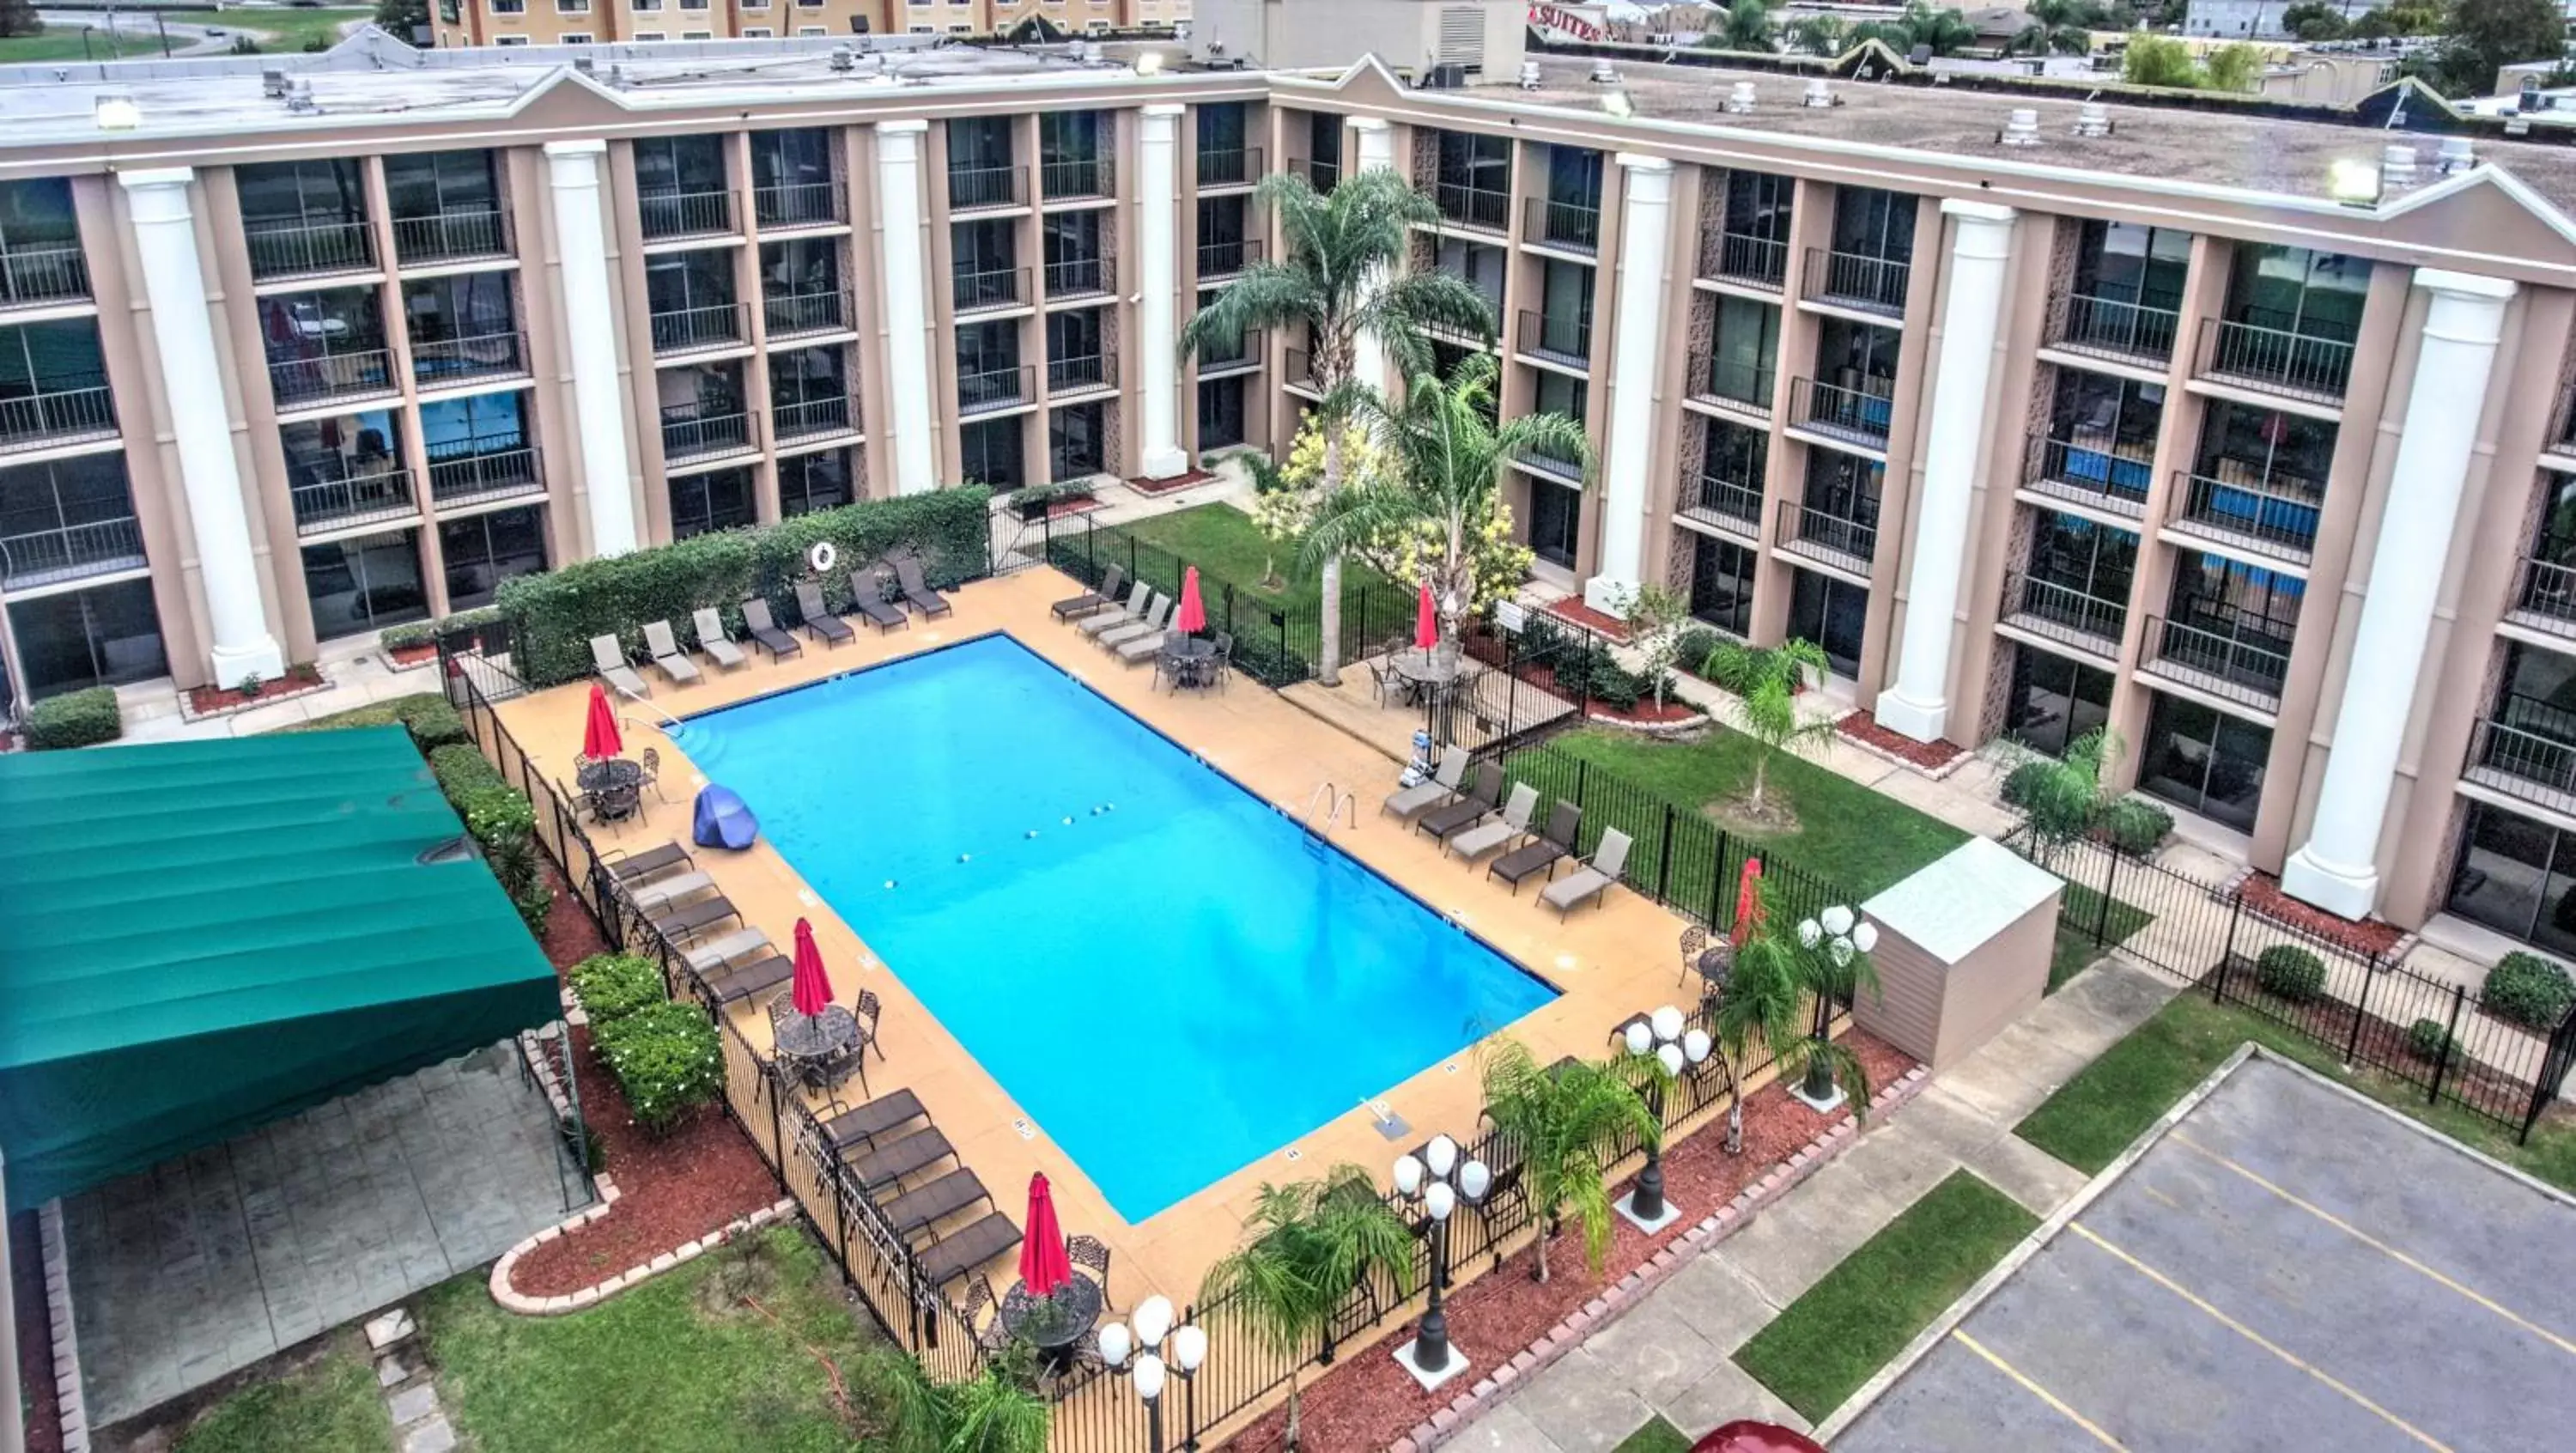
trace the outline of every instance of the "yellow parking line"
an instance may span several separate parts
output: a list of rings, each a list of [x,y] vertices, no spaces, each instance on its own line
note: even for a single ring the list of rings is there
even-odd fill
[[[2284,1201],[2341,1230],[2353,1238],[2572,1355],[2576,1355],[2576,1342],[2537,1324],[2401,1250],[2374,1237],[2331,1212],[2305,1200],[2224,1155],[2200,1145],[2177,1130],[2168,1136],[2189,1150],[2228,1169]]]
[[[2231,1330],[2332,1389],[2438,1453],[2455,1453],[2452,1449],[2337,1378],[2277,1344],[2155,1269],[2078,1222],[2070,1222],[2067,1227]]]
[[[1953,1329],[1951,1334],[1954,1339],[2091,1436],[2105,1447],[2121,1453],[2127,1453],[2125,1446],[2074,1408],[2013,1366],[1963,1330]]]

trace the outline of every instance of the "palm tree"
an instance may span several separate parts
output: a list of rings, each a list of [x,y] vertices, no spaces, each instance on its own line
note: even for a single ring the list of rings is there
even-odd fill
[[[1327,196],[1316,193],[1300,174],[1282,172],[1264,178],[1254,192],[1257,204],[1277,211],[1286,253],[1276,262],[1254,262],[1183,325],[1178,345],[1185,360],[1209,345],[1228,343],[1254,330],[1302,327],[1310,341],[1311,381],[1323,400],[1316,408],[1327,441],[1321,491],[1328,500],[1343,487],[1341,425],[1374,390],[1375,381],[1355,377],[1360,339],[1371,336],[1407,378],[1433,366],[1426,329],[1437,326],[1492,340],[1498,327],[1490,306],[1476,288],[1450,273],[1405,271],[1413,225],[1437,223],[1438,208],[1395,172],[1371,169],[1345,179]],[[1339,683],[1341,556],[1336,552],[1322,561],[1317,677],[1327,686]]]
[[[1752,934],[1737,952],[1715,1013],[1711,1036],[1727,1059],[1731,1080],[1726,1152],[1741,1154],[1742,1079],[1756,1050],[1768,1052],[1784,1084],[1794,1077],[1827,1087],[1836,1079],[1849,1088],[1854,1118],[1865,1122],[1870,1094],[1866,1068],[1855,1052],[1829,1035],[1832,1006],[1865,988],[1876,995],[1880,984],[1867,954],[1856,951],[1840,958],[1823,944],[1806,945],[1796,931],[1778,928],[1765,904]]]
[[[1719,30],[1711,39],[1717,47],[1728,51],[1768,53],[1775,49],[1768,7],[1760,0],[1735,0],[1725,13]]]
[[[1834,734],[1834,724],[1827,720],[1800,721],[1795,706],[1795,689],[1804,670],[1824,671],[1829,662],[1820,646],[1794,637],[1775,648],[1761,651],[1730,642],[1719,644],[1704,664],[1702,674],[1729,684],[1741,694],[1744,732],[1758,743],[1754,776],[1747,800],[1748,811],[1758,819],[1764,809],[1768,767],[1781,751],[1802,751]]]
[[[863,1379],[866,1385],[881,1389],[888,1403],[886,1446],[894,1453],[1047,1453],[1051,1416],[1048,1403],[1031,1389],[1026,1361],[990,1360],[975,1378],[957,1383],[935,1383],[915,1359],[888,1347],[874,1361],[880,1375]]]
[[[1542,1284],[1549,1279],[1548,1240],[1569,1211],[1583,1229],[1587,1264],[1597,1276],[1606,1257],[1613,1229],[1607,1170],[1622,1134],[1632,1134],[1648,1144],[1660,1144],[1661,1128],[1627,1075],[1611,1065],[1573,1059],[1553,1068],[1541,1066],[1525,1045],[1505,1036],[1494,1041],[1483,1056],[1484,1111],[1520,1154],[1523,1185],[1539,1223],[1533,1277]]]
[[[1934,9],[1922,0],[1912,0],[1903,13],[1903,22],[1908,30],[1913,44],[1927,47],[1931,55],[1938,57],[1950,56],[1975,42],[1976,32],[1957,8]]]
[[[2101,18],[2097,7],[2085,0],[2032,0],[2025,9],[2032,23],[2014,35],[2005,45],[2005,53],[2038,55],[2053,51],[2062,54],[2083,54],[2091,48],[2090,26]]]
[[[1297,1374],[1348,1294],[1375,1270],[1392,1279],[1399,1299],[1410,1295],[1414,1245],[1410,1230],[1378,1194],[1368,1171],[1346,1162],[1320,1178],[1283,1186],[1263,1185],[1245,1225],[1245,1241],[1206,1271],[1199,1304],[1210,1319],[1233,1318],[1291,1366],[1286,1429],[1286,1446],[1297,1447],[1300,1409]]]
[[[1800,52],[1813,56],[1831,58],[1842,54],[1848,30],[1847,24],[1838,17],[1820,15],[1802,18],[1792,28],[1793,43]]]
[[[1592,454],[1581,423],[1559,413],[1525,415],[1497,425],[1489,421],[1499,365],[1489,353],[1466,358],[1446,383],[1426,371],[1410,379],[1400,406],[1373,397],[1358,400],[1359,417],[1387,463],[1381,475],[1328,497],[1308,532],[1304,551],[1310,557],[1334,558],[1346,551],[1416,530],[1430,533],[1435,544],[1421,556],[1419,584],[1430,588],[1438,615],[1443,649],[1456,649],[1461,621],[1474,604],[1483,525],[1498,507],[1501,467],[1513,456],[1536,455],[1577,463],[1589,480]]]

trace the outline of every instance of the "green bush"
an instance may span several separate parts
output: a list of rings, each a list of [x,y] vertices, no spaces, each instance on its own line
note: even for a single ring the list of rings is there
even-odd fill
[[[2001,800],[2007,805],[2026,812],[2037,798],[2041,789],[2060,765],[2048,759],[2032,758],[2017,765],[2006,777],[2000,789]]]
[[[568,978],[595,1032],[599,1026],[669,999],[661,972],[655,961],[639,955],[602,953],[588,958],[570,970]]]
[[[35,702],[27,711],[23,728],[27,747],[33,751],[77,748],[115,740],[122,735],[121,711],[112,687],[99,686],[48,697]]]
[[[2153,851],[2173,828],[2172,813],[2155,804],[2132,796],[2109,803],[2102,816],[2101,831],[2114,847],[2129,854],[2141,856]]]
[[[534,810],[528,797],[509,785],[494,766],[472,745],[452,743],[429,752],[433,774],[447,799],[483,850],[488,865],[534,934],[542,935],[553,895],[544,884],[536,842]]]
[[[2481,1005],[2489,1011],[2512,1022],[2540,1030],[2554,1029],[2566,1016],[2572,1004],[2576,1004],[2576,981],[2572,981],[2567,969],[2555,961],[2526,951],[2511,952],[2488,972],[2481,989]]]
[[[2280,944],[2264,949],[2256,961],[2256,982],[2260,988],[2282,999],[2300,1003],[2312,1001],[2324,995],[2326,966],[2315,953],[2292,945]]]
[[[667,618],[683,631],[693,610],[703,606],[730,607],[755,594],[766,597],[783,618],[794,619],[793,586],[812,577],[806,556],[813,544],[829,541],[840,558],[820,583],[829,605],[846,608],[850,573],[900,546],[920,552],[927,581],[946,590],[986,569],[990,492],[980,485],[870,501],[792,517],[772,526],[724,531],[509,580],[501,585],[496,605],[518,630],[516,671],[531,684],[542,687],[580,678],[592,671],[591,638],[610,633],[632,646],[646,623]]]
[[[1697,674],[1709,657],[1727,639],[1719,632],[1706,626],[1691,626],[1684,629],[1676,639],[1674,661],[1684,669]]]
[[[390,704],[394,718],[406,727],[418,748],[426,755],[446,746],[468,743],[469,737],[463,719],[443,697],[425,694],[401,699]]]
[[[431,620],[388,627],[379,633],[379,645],[389,652],[434,644],[439,637],[452,631],[478,628],[498,621],[502,614],[497,606],[485,606]]]
[[[694,1108],[720,1096],[725,1081],[718,1032],[703,1010],[691,1004],[666,1001],[593,1028],[592,1042],[619,1083],[634,1122],[652,1133],[668,1129]]]
[[[2407,1032],[2407,1049],[2416,1057],[2427,1062],[2442,1062],[2456,1057],[2458,1046],[2441,1021],[2427,1017],[2415,1020]]]

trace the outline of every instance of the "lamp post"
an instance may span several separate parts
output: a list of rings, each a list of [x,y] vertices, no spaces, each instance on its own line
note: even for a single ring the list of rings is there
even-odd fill
[[[1174,1309],[1168,1298],[1156,1293],[1137,1305],[1131,1314],[1133,1326],[1112,1321],[1096,1333],[1098,1349],[1108,1367],[1126,1369],[1133,1387],[1148,1409],[1150,1453],[1164,1453],[1162,1399],[1169,1373],[1177,1373],[1186,1383],[1203,1363],[1207,1348],[1207,1333],[1195,1324],[1184,1320],[1175,1325]],[[1195,1448],[1194,1436],[1183,1446]]]
[[[1647,1082],[1648,1109],[1660,1130],[1664,1120],[1666,1086],[1689,1068],[1694,1069],[1706,1061],[1714,1046],[1706,1030],[1687,1025],[1679,1008],[1668,1005],[1628,1022],[1621,1034],[1624,1046],[1630,1055],[1652,1060]],[[1665,1201],[1659,1134],[1646,1146],[1646,1162],[1630,1195],[1618,1208],[1623,1216],[1646,1232],[1657,1232],[1677,1219],[1680,1214]]]
[[[1810,985],[1816,996],[1812,1036],[1819,1047],[1828,1042],[1834,989],[1856,959],[1872,951],[1879,937],[1875,925],[1860,919],[1851,907],[1836,904],[1798,925],[1799,944],[1810,954],[1822,953],[1832,964],[1832,973],[1810,973]],[[1821,1054],[1810,1054],[1804,1081],[1795,1092],[1798,1098],[1823,1114],[1841,1105],[1844,1095],[1834,1080],[1832,1066]]]
[[[1431,1220],[1432,1253],[1427,1307],[1415,1339],[1394,1351],[1395,1358],[1426,1390],[1435,1389],[1467,1368],[1469,1360],[1449,1343],[1445,1310],[1447,1263],[1446,1225],[1460,1203],[1479,1204],[1491,1187],[1491,1170],[1482,1161],[1462,1156],[1456,1142],[1443,1133],[1430,1140],[1420,1157],[1407,1153],[1393,1164],[1393,1178],[1398,1195],[1419,1204]]]

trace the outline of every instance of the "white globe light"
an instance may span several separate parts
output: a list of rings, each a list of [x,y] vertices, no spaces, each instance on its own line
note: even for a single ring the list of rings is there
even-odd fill
[[[1681,1047],[1687,1059],[1694,1064],[1704,1062],[1710,1055],[1713,1045],[1711,1037],[1706,1030],[1694,1027],[1683,1036]]]
[[[1665,1043],[1657,1051],[1657,1059],[1667,1077],[1678,1077],[1684,1068],[1684,1055],[1680,1047],[1671,1043]]]
[[[1802,945],[1812,949],[1821,939],[1821,930],[1815,919],[1808,919],[1800,923],[1797,930],[1798,937]]]
[[[1163,1390],[1166,1368],[1161,1358],[1153,1353],[1145,1353],[1138,1357],[1131,1374],[1137,1394],[1148,1402],[1154,1401]]]
[[[1138,1346],[1150,1349],[1162,1342],[1174,1321],[1174,1309],[1167,1297],[1155,1293],[1139,1304],[1131,1314]]]
[[[1639,1055],[1647,1054],[1652,1047],[1652,1034],[1647,1023],[1643,1021],[1635,1021],[1626,1026],[1623,1036],[1625,1045],[1629,1053]]]
[[[1435,1181],[1427,1190],[1424,1197],[1426,1209],[1435,1221],[1445,1221],[1455,1209],[1456,1191],[1445,1181]]]
[[[1483,1161],[1471,1158],[1460,1167],[1457,1179],[1457,1185],[1462,1195],[1470,1202],[1481,1201],[1491,1186],[1491,1170]]]
[[[1123,1365],[1133,1350],[1130,1331],[1124,1323],[1112,1322],[1100,1328],[1097,1334],[1097,1345],[1105,1363],[1113,1367]]]
[[[1418,1158],[1408,1153],[1399,1157],[1393,1165],[1393,1177],[1395,1188],[1400,1194],[1409,1197],[1417,1193],[1421,1185],[1424,1173],[1424,1166]]]
[[[1172,1363],[1184,1374],[1195,1373],[1204,1361],[1208,1343],[1207,1332],[1196,1324],[1183,1324],[1171,1334]]]
[[[1855,926],[1850,936],[1855,947],[1863,953],[1873,952],[1879,936],[1876,925],[1863,920]]]
[[[1457,1143],[1445,1134],[1434,1136],[1426,1148],[1425,1155],[1429,1171],[1434,1177],[1446,1178],[1456,1164],[1458,1153]]]
[[[1837,937],[1830,941],[1828,948],[1829,955],[1837,966],[1847,966],[1854,957],[1855,951],[1853,942],[1849,938]]]
[[[1822,925],[1827,932],[1839,935],[1848,932],[1854,921],[1853,911],[1845,905],[1833,905],[1824,910],[1821,916]]]
[[[1666,1041],[1677,1040],[1682,1034],[1685,1020],[1682,1013],[1676,1006],[1666,1005],[1654,1010],[1652,1017],[1652,1027],[1657,1038]]]

